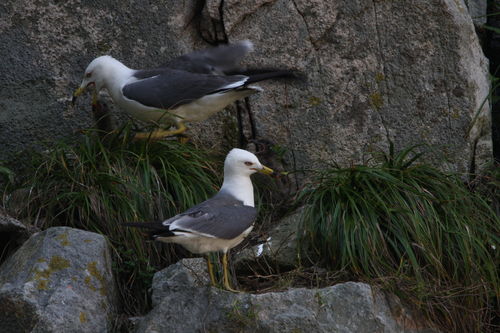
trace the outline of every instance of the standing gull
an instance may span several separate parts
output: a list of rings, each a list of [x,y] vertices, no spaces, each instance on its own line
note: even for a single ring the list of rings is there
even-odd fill
[[[153,234],[153,239],[164,242],[180,244],[192,253],[203,254],[223,251],[223,284],[226,290],[235,291],[230,285],[228,275],[227,252],[240,243],[251,232],[257,212],[254,206],[254,196],[252,183],[250,177],[253,173],[258,172],[266,174],[272,174],[273,170],[263,166],[255,155],[245,150],[235,148],[230,151],[225,160],[224,167],[224,180],[220,191],[213,197],[191,208],[184,212],[162,222],[152,223],[126,223],[125,226],[139,227],[150,229]],[[208,270],[212,284],[216,284],[212,266],[208,257],[207,260]]]
[[[166,127],[175,126],[176,130],[159,129],[150,133],[139,133],[135,137],[157,139],[168,136],[182,134],[186,129],[185,122],[203,121],[232,103],[262,90],[261,88],[251,84],[264,80],[282,77],[295,77],[291,71],[283,70],[239,70],[237,65],[242,58],[253,49],[253,44],[246,40],[235,43],[191,53],[174,59],[164,66],[153,69],[138,70],[132,69],[110,56],[101,56],[93,60],[86,69],[82,83],[73,95],[73,104],[78,96],[89,88],[93,90],[93,104],[97,103],[97,97],[100,90],[106,89],[115,103],[136,119]]]

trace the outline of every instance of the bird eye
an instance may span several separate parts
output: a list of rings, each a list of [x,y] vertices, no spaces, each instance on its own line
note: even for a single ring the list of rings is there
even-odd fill
[[[85,74],[85,76],[86,78],[90,78],[92,74],[92,72],[89,72]]]
[[[253,165],[253,163],[248,161],[243,163],[248,166],[249,166]]]

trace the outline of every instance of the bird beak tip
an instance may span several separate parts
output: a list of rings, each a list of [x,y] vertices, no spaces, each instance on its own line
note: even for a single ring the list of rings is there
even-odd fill
[[[81,87],[76,90],[75,91],[72,96],[71,105],[74,105],[76,102],[77,97],[78,97],[84,93],[86,89],[84,88],[86,87]]]
[[[274,171],[271,169],[265,166],[263,166],[263,168],[258,170],[259,173],[264,173],[262,174],[270,175],[274,174]]]

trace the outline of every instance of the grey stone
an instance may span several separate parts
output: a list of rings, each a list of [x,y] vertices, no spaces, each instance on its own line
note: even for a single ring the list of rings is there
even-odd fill
[[[392,332],[438,332],[427,327],[422,319],[415,316],[403,306],[395,296],[390,296],[363,283],[348,282],[321,289],[292,289],[282,292],[274,292],[262,294],[253,294],[233,293],[176,279],[177,274],[157,273],[156,279],[167,279],[163,284],[168,284],[170,288],[157,287],[162,284],[158,281],[153,285],[153,297],[156,301],[152,310],[138,322],[136,332],[296,332]],[[199,272],[178,265],[168,268],[170,273],[175,272],[185,274],[203,275],[204,269],[198,264]]]
[[[27,231],[27,227],[24,224],[8,215],[0,209],[0,233],[6,233],[4,232],[11,233],[23,233]]]
[[[462,1],[449,0],[441,1],[388,1],[346,0],[342,1],[278,0],[247,15],[228,32],[231,40],[249,38],[255,41],[256,52],[251,54],[248,63],[262,62],[266,65],[280,64],[295,67],[308,74],[308,85],[304,87],[264,84],[268,89],[262,95],[250,97],[259,133],[289,150],[298,169],[305,169],[335,161],[344,165],[366,159],[369,152],[376,147],[387,147],[388,139],[393,140],[397,149],[424,142],[433,145],[436,151],[435,162],[441,166],[458,170],[467,170],[474,143],[482,128],[489,130],[482,122],[488,124],[489,103],[482,104],[489,92],[488,63],[482,52],[470,18]],[[450,163],[443,162],[442,152]],[[473,117],[481,109],[479,118]]]
[[[160,303],[161,299],[167,294],[178,289],[184,289],[190,287],[199,287],[209,285],[210,281],[206,266],[206,260],[202,258],[195,258],[191,259],[183,259],[176,263],[156,273],[153,278],[152,285],[152,304],[155,306]]]
[[[117,308],[117,293],[113,278],[109,245],[104,237],[94,233],[66,227],[57,227],[48,229],[34,235],[5,262],[0,267],[0,326],[3,332],[107,332],[111,327],[112,318]]]
[[[234,265],[248,265],[252,266],[255,261],[265,260],[268,264],[277,265],[281,267],[296,267],[300,260],[299,246],[297,241],[302,210],[301,209],[281,219],[273,229],[269,231],[267,241],[261,244],[246,248],[234,255]]]
[[[466,0],[466,3],[471,17],[475,25],[479,27],[487,23],[487,0]]]
[[[283,157],[290,169],[307,169],[323,166],[334,161],[344,165],[362,162],[375,147],[387,148],[389,140],[394,141],[397,149],[424,142],[432,145],[437,153],[428,157],[439,166],[460,171],[469,171],[476,144],[489,139],[489,104],[482,105],[489,91],[488,64],[481,50],[464,0],[427,1],[423,0],[378,1],[368,0],[264,0],[254,1],[232,0],[210,0],[199,14],[202,20],[219,25],[214,42],[222,35],[230,41],[249,39],[255,43],[255,52],[251,53],[245,64],[250,66],[287,67],[300,70],[307,74],[307,83],[262,82],[266,91],[248,99],[256,130],[251,135],[272,141],[286,152]],[[203,40],[196,15],[196,5],[202,3],[194,0],[178,1],[173,0],[123,3],[116,0],[101,1],[97,4],[76,0],[61,2],[4,0],[0,6],[0,57],[4,60],[0,66],[0,139],[4,144],[0,159],[4,159],[25,146],[33,145],[48,138],[68,136],[77,130],[91,125],[89,100],[83,100],[74,111],[67,108],[70,94],[79,83],[84,69],[90,60],[99,55],[109,53],[134,68],[153,67],[190,50],[209,46]],[[191,125],[190,135],[207,149],[227,150],[238,143],[236,112],[224,111],[205,122]],[[249,116],[243,114],[246,134]],[[114,116],[121,113],[113,109]]]

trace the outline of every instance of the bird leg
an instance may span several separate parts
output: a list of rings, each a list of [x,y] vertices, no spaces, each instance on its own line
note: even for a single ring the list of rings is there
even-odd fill
[[[238,292],[240,291],[233,289],[230,285],[229,280],[228,263],[227,254],[225,251],[223,254],[223,258],[222,262],[223,266],[223,285],[226,290],[233,292]]]
[[[169,131],[168,130],[158,129],[151,132],[149,132],[137,133],[134,137],[134,139],[142,139],[159,140],[166,137],[171,136],[177,135],[181,134],[187,130],[187,128],[184,124],[183,122],[178,122],[176,125],[177,129]]]
[[[211,285],[214,286],[216,285],[216,281],[214,273],[213,266],[210,259],[210,255],[207,255],[206,259],[207,261],[207,267],[211,282]]]

